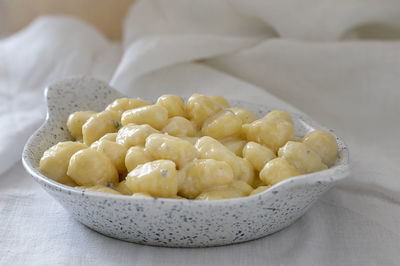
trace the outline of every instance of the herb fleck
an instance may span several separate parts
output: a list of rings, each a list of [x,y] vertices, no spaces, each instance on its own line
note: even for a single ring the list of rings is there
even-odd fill
[[[161,176],[165,178],[167,175],[168,170],[166,169],[162,169],[161,172]]]
[[[113,119],[112,121],[116,129],[119,130],[122,126],[122,124],[118,121]]]

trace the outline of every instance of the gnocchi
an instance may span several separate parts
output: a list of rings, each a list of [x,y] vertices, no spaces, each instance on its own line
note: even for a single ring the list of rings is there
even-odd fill
[[[74,185],[76,184],[72,178],[67,175],[67,172],[70,159],[77,151],[87,148],[87,145],[77,142],[68,141],[66,142],[60,142],[52,147],[45,151],[40,161],[39,165],[39,169],[43,174],[56,181],[63,184],[68,185]]]
[[[149,153],[145,151],[143,147],[137,146],[133,146],[127,151],[125,159],[125,165],[128,171],[129,172],[136,168],[138,165],[146,163],[152,161],[153,159]]]
[[[166,159],[171,160],[175,162],[178,168],[182,168],[183,166],[197,157],[197,151],[192,144],[187,141],[180,139],[180,138],[162,134],[152,134],[146,139],[145,150],[155,159]]]
[[[130,172],[129,173],[126,178],[126,185],[131,192],[135,193],[147,193],[154,197],[173,197],[177,195],[178,187],[178,180],[175,163],[169,160],[157,160],[140,165]]]
[[[80,111],[72,114],[68,117],[67,123],[67,127],[72,137],[76,139],[82,139],[83,135],[82,131],[82,127],[89,118],[97,112],[91,111]]]
[[[236,137],[230,137],[232,138],[227,138],[219,141],[221,142],[221,143],[236,155],[238,156],[242,156],[242,152],[247,142],[246,141]]]
[[[248,140],[256,142],[265,145],[271,149],[275,152],[289,140],[293,136],[294,132],[294,128],[292,123],[280,117],[265,117],[265,118],[257,120],[249,124],[243,125],[243,129],[246,136]]]
[[[225,199],[243,197],[247,196],[254,190],[251,186],[246,183],[242,181],[235,181],[231,184],[226,186],[222,186],[211,188],[211,189],[200,194],[196,199],[197,200],[214,200]]]
[[[116,133],[108,133],[106,134],[99,139],[100,141],[104,140],[108,140],[111,141],[116,142],[116,138],[118,134]]]
[[[238,163],[238,156],[237,156],[222,144],[216,140],[208,136],[204,136],[196,142],[195,147],[199,153],[199,158],[204,159],[212,159],[220,161],[224,161],[228,163],[231,167],[233,171],[234,177],[235,179],[239,179],[241,176],[241,168]]]
[[[122,145],[112,141],[105,139],[94,142],[90,147],[95,149],[103,153],[109,158],[116,168],[118,172],[118,173],[122,174],[127,171],[126,170],[125,162],[125,158],[127,151],[126,147]]]
[[[242,124],[246,124],[251,123],[258,119],[256,115],[251,112],[250,110],[242,108],[241,108],[234,107],[226,109],[232,111],[242,122]]]
[[[295,166],[298,171],[303,174],[310,173],[322,170],[328,168],[322,161],[321,157],[306,144],[292,141],[288,141],[283,147],[279,149],[278,153],[279,157],[284,158]]]
[[[133,194],[132,191],[130,191],[126,184],[126,180],[124,180],[120,182],[114,189],[120,193],[120,194],[127,195],[131,195]]]
[[[185,102],[181,97],[169,94],[159,96],[155,104],[138,98],[126,98],[116,99],[101,112],[87,111],[78,111],[68,116],[67,127],[74,141],[60,142],[44,152],[39,163],[39,170],[48,177],[63,184],[92,191],[122,195],[138,198],[154,198],[159,197],[177,199],[214,200],[252,196],[267,190],[272,186],[286,179],[296,176],[326,169],[334,164],[338,156],[338,145],[334,136],[328,132],[317,130],[310,132],[304,136],[294,136],[294,123],[289,113],[282,110],[273,110],[260,119],[248,109],[232,107],[223,96],[194,94]]]
[[[328,166],[332,166],[336,159],[338,155],[338,145],[335,138],[329,133],[325,131],[320,130],[316,130],[307,134],[303,139],[303,143],[307,145],[321,157],[323,163]]]
[[[198,94],[193,94],[188,100],[186,105],[185,110],[190,120],[194,121],[197,127],[201,128],[204,122],[207,118],[221,110],[222,108],[220,104],[211,98],[204,95]]]
[[[233,174],[232,169],[228,163],[221,161],[217,161],[213,159],[200,159],[192,162],[179,172],[179,183],[178,190],[179,194],[187,198],[193,198],[197,197],[200,193],[207,189],[211,187],[222,185],[226,185],[232,183],[233,179]]]
[[[118,181],[118,173],[116,168],[109,158],[103,153],[94,149],[87,148],[79,151],[74,154],[71,158],[68,166],[67,175],[71,177],[78,185],[86,186],[105,185],[112,183],[116,184]]]
[[[106,134],[116,132],[118,128],[118,125],[109,112],[102,112],[93,115],[83,124],[82,129],[83,141],[86,145],[90,145],[94,142],[99,139]]]
[[[293,165],[284,158],[277,158],[268,162],[261,171],[260,174],[260,178],[265,184],[269,185],[273,185],[286,179],[300,174],[294,165]]]
[[[209,136],[215,139],[222,139],[239,134],[241,130],[242,126],[242,121],[232,112],[228,110],[222,110],[222,111],[210,117],[203,123],[202,127],[201,132],[203,136]]]
[[[114,118],[115,119],[119,121],[121,120],[122,113],[126,111],[127,110],[129,110],[149,105],[151,105],[151,103],[142,99],[138,98],[120,98],[118,99],[117,99],[109,105],[107,106],[105,110],[111,112]]]
[[[247,159],[257,171],[261,171],[265,164],[276,157],[274,152],[270,149],[267,147],[252,141],[247,143],[243,149],[243,157]]]
[[[170,135],[175,136],[180,136],[194,137],[196,134],[196,127],[194,123],[181,116],[176,116],[169,119],[166,125],[162,130],[162,132],[167,133]]]
[[[168,110],[160,105],[151,105],[138,108],[125,111],[122,115],[121,120],[122,125],[124,126],[131,123],[140,125],[147,124],[154,128],[159,130],[163,128],[167,124],[168,120]]]
[[[144,146],[147,137],[151,135],[152,134],[160,132],[148,125],[144,125],[128,124],[120,129],[116,137],[116,142],[123,145],[128,148],[132,147],[133,146]]]
[[[177,116],[185,117],[184,105],[184,102],[182,98],[178,96],[174,95],[166,94],[168,95],[163,95],[159,97],[156,103],[156,104],[161,106],[167,109],[169,118]]]
[[[293,124],[293,121],[289,113],[285,111],[281,110],[274,110],[265,115],[263,119],[275,118],[279,118],[285,120],[290,123]]]

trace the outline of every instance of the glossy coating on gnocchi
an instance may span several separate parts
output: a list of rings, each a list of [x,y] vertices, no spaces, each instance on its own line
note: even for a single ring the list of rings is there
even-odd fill
[[[327,131],[315,130],[303,136],[295,136],[293,121],[290,114],[282,110],[274,110],[262,117],[258,117],[249,110],[232,106],[223,96],[194,94],[186,102],[180,96],[166,94],[159,97],[154,103],[138,98],[120,98],[111,103],[102,111],[83,110],[71,114],[66,122],[73,141],[60,142],[44,152],[39,165],[41,173],[58,182],[81,189],[145,199],[158,197],[175,199],[208,200],[219,200],[256,195],[285,180],[300,175],[323,170],[334,165],[338,155],[338,145],[334,136]]]

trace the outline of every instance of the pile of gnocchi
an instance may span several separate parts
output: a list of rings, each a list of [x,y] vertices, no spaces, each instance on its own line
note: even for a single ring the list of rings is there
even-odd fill
[[[294,136],[294,126],[291,116],[285,111],[275,110],[260,118],[249,110],[230,106],[226,99],[220,96],[207,96],[194,93],[185,103],[183,99],[174,95],[161,95],[155,104],[138,98],[121,98],[114,101],[101,112],[85,111],[76,112],[70,115],[67,122],[67,128],[75,141],[60,142],[45,151],[40,161],[39,168],[42,174],[60,183],[82,189],[108,193],[128,195],[134,197],[155,197],[180,199],[213,200],[250,196],[261,192],[273,185],[293,176],[310,173],[326,169],[334,164],[338,155],[338,145],[334,136],[327,132],[318,130],[309,133],[302,138]]]

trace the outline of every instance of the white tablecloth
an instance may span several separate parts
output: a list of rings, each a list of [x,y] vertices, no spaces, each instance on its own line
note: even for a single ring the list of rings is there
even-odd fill
[[[126,18],[123,43],[112,43],[92,27],[76,19],[58,16],[41,18],[22,31],[0,42],[0,241],[0,265],[293,265],[398,265],[400,260],[400,108],[398,103],[400,78],[400,1],[341,1],[333,0],[273,1],[137,1]],[[115,240],[96,233],[78,223],[25,173],[19,160],[22,148],[27,138],[44,119],[43,88],[51,81],[69,76],[88,74],[110,82],[115,87],[128,95],[156,97],[165,92],[186,95],[196,92],[219,94],[306,113],[323,124],[335,129],[347,142],[350,148],[352,168],[352,175],[326,194],[298,221],[286,229],[262,239],[232,246],[201,249],[174,249],[150,247]]]

